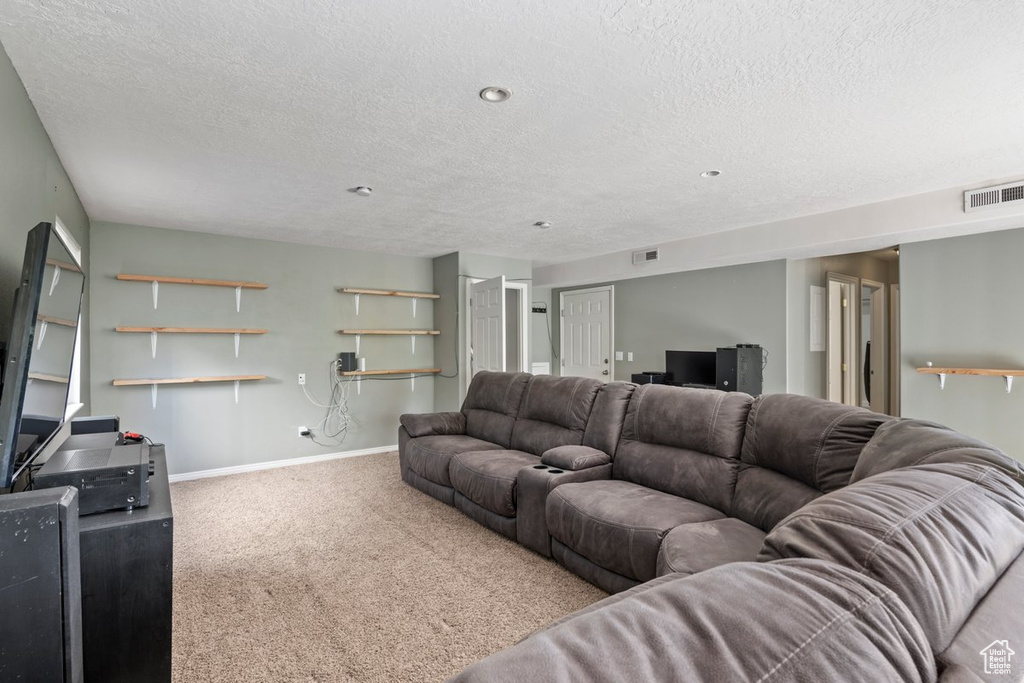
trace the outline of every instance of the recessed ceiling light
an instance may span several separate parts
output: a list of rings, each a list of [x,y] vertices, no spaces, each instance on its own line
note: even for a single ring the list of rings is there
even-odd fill
[[[535,226],[541,229],[547,229],[551,228],[551,223],[547,221],[539,221],[534,223],[534,227]]]
[[[498,86],[491,86],[480,90],[479,97],[486,102],[497,103],[504,102],[510,98],[512,94],[511,90],[507,88]]]
[[[718,170],[709,170],[701,173],[700,175],[705,178],[718,177],[722,172]]]
[[[369,197],[372,193],[372,188],[364,186],[359,186],[354,189],[354,191],[356,194],[363,197]]]

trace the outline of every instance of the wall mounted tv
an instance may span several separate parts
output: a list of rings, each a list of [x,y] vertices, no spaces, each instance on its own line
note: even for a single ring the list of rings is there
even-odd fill
[[[14,306],[9,322],[10,336],[3,365],[0,394],[0,491],[9,491],[21,474],[35,459],[55,449],[63,439],[68,399],[85,279],[81,264],[51,223],[40,223],[28,233],[22,272],[14,298]]]

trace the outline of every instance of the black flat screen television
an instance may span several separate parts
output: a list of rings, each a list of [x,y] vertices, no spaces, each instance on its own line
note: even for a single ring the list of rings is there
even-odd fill
[[[77,340],[85,278],[80,262],[51,223],[40,223],[28,233],[22,272],[15,295],[0,395],[0,492],[9,490],[25,468],[36,458],[53,446],[63,433]]]
[[[717,351],[682,351],[666,350],[666,373],[672,375],[672,384],[677,385],[693,384],[711,386],[716,386],[716,373]]]

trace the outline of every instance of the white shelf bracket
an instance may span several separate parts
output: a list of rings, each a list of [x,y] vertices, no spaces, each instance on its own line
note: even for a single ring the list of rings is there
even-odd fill
[[[239,354],[240,342],[241,334],[236,332],[234,335],[234,345],[235,357],[238,358]],[[237,381],[236,383],[236,390],[237,388]]]
[[[48,327],[48,321],[42,320],[40,326],[39,335],[36,346],[37,350],[41,349]]]
[[[946,373],[938,373],[937,375],[939,383],[940,390],[944,390],[946,379]]]
[[[235,292],[236,312],[240,312],[240,310],[242,289],[241,285],[235,288]]]
[[[359,314],[360,294],[356,293],[358,294],[354,294],[355,315],[358,316]]]
[[[416,336],[414,335],[410,335],[411,343],[411,350],[412,354],[415,354],[416,350]]]
[[[59,281],[61,272],[61,268],[59,266],[55,266],[52,280],[51,285],[49,289],[49,296],[52,296],[55,289]]]
[[[1014,377],[1011,375],[1005,375],[1003,377],[1005,384],[1005,389],[1007,394],[1011,393],[1012,389],[1013,381]]]
[[[354,380],[356,381],[357,391],[357,395],[361,395],[361,390],[362,378],[358,377]]]
[[[415,375],[410,376],[411,386],[411,391],[414,392],[415,390]]]
[[[355,335],[355,350],[356,356],[359,356],[360,352],[360,345],[361,335]]]
[[[236,380],[234,382],[234,394],[235,404],[238,404],[239,400],[240,381]]]
[[[157,347],[158,333],[153,330],[150,334],[151,348],[151,352],[152,358],[156,358]]]
[[[158,302],[159,282],[155,280],[151,284],[152,291],[153,307],[155,311],[158,307]]]
[[[151,394],[152,408],[156,409],[157,404],[158,384],[151,384]]]
[[[415,318],[417,314],[417,301],[419,301],[415,298],[411,298],[412,308],[412,316]]]

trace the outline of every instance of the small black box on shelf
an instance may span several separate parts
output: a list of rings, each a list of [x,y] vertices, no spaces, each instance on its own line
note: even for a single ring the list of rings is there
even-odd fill
[[[341,352],[339,355],[339,367],[340,371],[345,372],[354,371],[358,369],[358,365],[356,355],[354,352]]]

